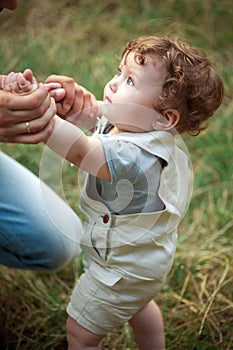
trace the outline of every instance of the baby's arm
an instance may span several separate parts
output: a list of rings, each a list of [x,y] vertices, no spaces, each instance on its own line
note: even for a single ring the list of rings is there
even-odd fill
[[[100,139],[96,137],[92,137],[88,136],[78,127],[68,122],[63,120],[57,116],[55,116],[55,126],[52,135],[48,139],[46,144],[57,153],[68,160],[75,165],[81,168],[91,174],[98,177],[106,180],[110,180],[110,175],[102,143]]]

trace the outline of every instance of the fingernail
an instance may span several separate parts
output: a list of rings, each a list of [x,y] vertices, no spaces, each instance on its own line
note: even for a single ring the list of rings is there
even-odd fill
[[[65,104],[64,102],[63,108],[67,111],[69,111],[70,107],[70,105],[69,104]]]
[[[55,93],[55,97],[59,97],[58,98],[64,95],[64,89],[63,88],[59,88],[57,89],[56,89]]]

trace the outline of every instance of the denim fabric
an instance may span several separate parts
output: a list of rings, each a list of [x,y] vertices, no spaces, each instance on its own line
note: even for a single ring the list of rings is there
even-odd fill
[[[0,151],[0,264],[10,267],[42,271],[59,269],[69,262],[80,253],[79,242],[79,237],[82,232],[82,225],[79,218],[64,201],[47,186],[28,170],[5,154]]]

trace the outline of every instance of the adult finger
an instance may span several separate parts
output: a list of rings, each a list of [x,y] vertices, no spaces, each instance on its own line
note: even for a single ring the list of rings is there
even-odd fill
[[[15,136],[20,135],[26,133],[37,133],[44,129],[50,121],[54,116],[56,112],[56,108],[55,103],[53,99],[51,99],[51,104],[42,117],[28,121],[22,122],[5,127],[0,127],[0,137],[4,137],[9,139],[13,139]]]
[[[55,122],[53,118],[47,125],[44,129],[37,133],[16,135],[17,136],[7,138],[7,137],[3,140],[1,141],[6,142],[16,143],[29,144],[37,144],[41,142],[46,141],[51,134],[52,134]]]
[[[54,75],[50,75],[45,81],[45,83],[57,82],[61,84],[62,88],[64,88],[66,93],[64,98],[60,101],[58,109],[61,116],[65,116],[68,113],[72,106],[74,101],[75,95],[75,82],[72,78],[65,76]]]
[[[29,95],[24,95],[22,96],[15,94],[3,92],[0,92],[0,103],[1,101],[0,110],[0,116],[1,126],[7,126],[19,123],[19,122],[28,121],[39,118],[44,115],[45,111],[47,110],[51,103],[51,99],[46,89],[40,88]]]
[[[56,102],[63,100],[66,94],[66,92],[64,88],[63,89],[59,83],[46,83],[44,85],[49,92],[50,96],[53,97]]]
[[[12,94],[12,97],[9,93],[7,97],[6,96],[8,106],[7,106],[10,110],[15,111],[19,110],[24,111],[30,110],[29,111],[39,108],[43,105],[44,107],[44,102],[46,101],[45,106],[47,103],[47,107],[49,106],[50,102],[50,97],[48,93],[47,89],[44,88],[43,84],[39,84],[38,89],[33,92],[32,94],[26,95],[20,95]]]

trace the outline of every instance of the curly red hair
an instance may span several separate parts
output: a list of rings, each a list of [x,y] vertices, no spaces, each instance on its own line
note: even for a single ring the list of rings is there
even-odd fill
[[[146,63],[147,56],[158,59],[158,57],[164,60],[165,67],[167,71],[167,75],[163,83],[161,96],[156,101],[154,108],[161,113],[167,109],[175,109],[180,113],[180,118],[179,122],[176,126],[177,131],[181,133],[185,131],[194,136],[199,134],[201,130],[205,129],[207,125],[203,125],[214,113],[222,103],[224,91],[223,83],[220,77],[212,66],[210,60],[199,50],[179,41],[172,41],[165,37],[150,36],[148,37],[139,37],[129,42],[124,49],[122,53],[122,57],[127,56],[130,52],[134,52],[134,58],[137,63],[142,65]]]

